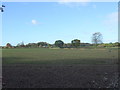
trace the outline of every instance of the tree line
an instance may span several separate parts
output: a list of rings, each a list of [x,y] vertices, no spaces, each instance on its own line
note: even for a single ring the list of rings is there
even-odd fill
[[[50,44],[46,42],[31,43],[29,43],[25,45],[24,42],[19,43],[15,46],[13,46],[9,43],[6,44],[6,48],[34,48],[38,47],[49,48],[59,47],[60,48],[73,48],[88,47],[116,47],[120,46],[120,43],[119,42],[111,43],[103,43],[102,41],[103,37],[101,33],[99,32],[95,32],[92,36],[91,40],[92,38],[92,44],[88,43],[81,43],[81,40],[77,39],[75,39],[71,40],[71,43],[65,43],[61,40],[57,40],[53,43],[55,44]]]

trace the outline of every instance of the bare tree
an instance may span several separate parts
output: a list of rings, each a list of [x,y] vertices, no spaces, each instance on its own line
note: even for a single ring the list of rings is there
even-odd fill
[[[102,34],[100,32],[96,32],[92,35],[92,39],[93,45],[94,43],[97,47],[97,43],[98,44],[102,43],[102,38],[103,40]]]

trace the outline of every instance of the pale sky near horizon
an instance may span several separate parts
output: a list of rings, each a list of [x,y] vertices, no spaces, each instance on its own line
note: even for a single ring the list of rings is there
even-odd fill
[[[81,3],[79,2],[73,3],[47,2],[6,2],[2,3],[6,6],[4,9],[4,13],[2,13],[2,45],[6,45],[6,43],[11,43],[12,45],[16,45],[21,42],[23,41],[25,44],[30,43],[35,43],[43,41],[53,44],[56,40],[63,40],[65,44],[66,43],[70,43],[72,39],[80,39],[82,43],[83,42],[87,43],[91,43],[91,38],[93,33],[97,32],[101,32],[103,36],[103,42],[106,43],[113,42],[117,42],[118,40],[118,3],[116,2],[95,2]]]

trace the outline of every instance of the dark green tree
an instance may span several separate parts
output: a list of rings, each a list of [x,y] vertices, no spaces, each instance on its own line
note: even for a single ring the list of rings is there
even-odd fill
[[[79,39],[75,39],[71,41],[72,46],[77,48],[78,47],[80,46],[80,40]]]
[[[7,43],[6,46],[8,48],[12,48],[12,45],[9,43]]]
[[[31,48],[29,47],[33,48],[38,47],[36,43],[29,43],[25,46],[27,47]]]
[[[38,42],[37,45],[43,47],[44,46],[48,46],[48,43],[46,42]]]
[[[56,40],[55,42],[55,46],[62,48],[64,44],[65,43],[61,40]]]

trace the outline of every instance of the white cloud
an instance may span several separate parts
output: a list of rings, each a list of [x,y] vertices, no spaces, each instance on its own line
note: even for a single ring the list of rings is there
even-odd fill
[[[119,2],[119,0],[3,0],[3,2],[56,2],[60,1],[71,2],[87,2],[85,1],[94,2]]]
[[[89,0],[59,0],[58,3],[61,4],[71,7],[76,7],[83,6],[87,6],[89,4],[87,3],[91,1]]]
[[[40,23],[36,20],[34,19],[30,22],[35,25]]]
[[[60,0],[57,2],[62,2],[66,3],[71,2],[90,2],[92,0]]]
[[[112,13],[107,16],[107,23],[114,24],[118,23],[118,12],[114,12]]]
[[[54,0],[54,1],[58,1],[58,2],[119,2],[119,0]],[[53,1],[53,0],[52,0]]]
[[[118,12],[115,12],[111,13],[106,16],[106,20],[104,22],[106,26],[107,24],[107,26],[112,28],[115,27],[113,28],[117,27],[118,23]]]
[[[59,4],[61,4],[65,5],[69,7],[76,7],[83,6],[87,6],[88,3],[78,2],[59,2]]]
[[[94,5],[93,4],[93,8],[96,8],[98,6]]]
[[[117,34],[118,32],[118,12],[113,12],[111,13],[106,16],[106,20],[104,20],[104,24],[108,30],[109,31],[113,33],[113,34]]]

